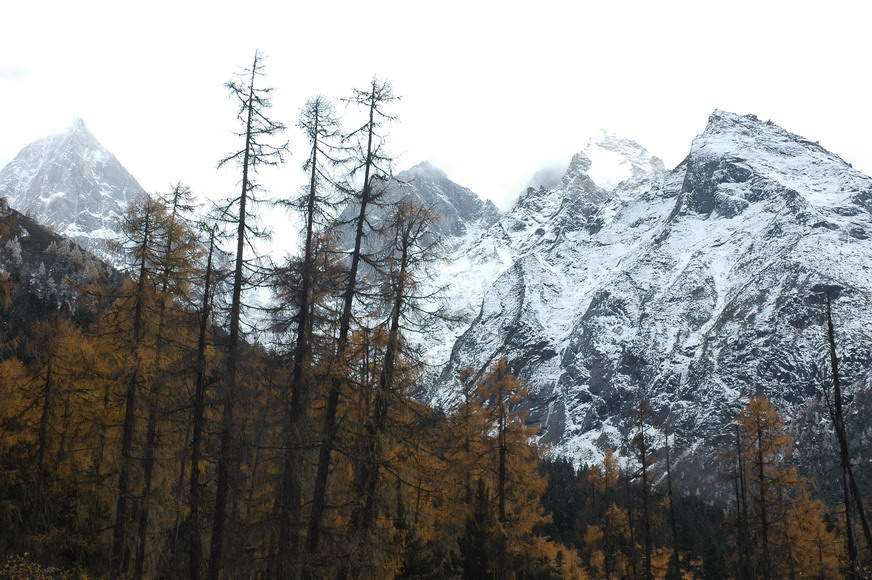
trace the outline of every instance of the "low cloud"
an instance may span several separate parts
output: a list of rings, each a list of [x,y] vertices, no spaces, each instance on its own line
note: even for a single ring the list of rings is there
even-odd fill
[[[17,80],[27,75],[30,72],[26,69],[14,67],[9,67],[0,65],[0,79],[5,80]]]
[[[528,181],[525,187],[531,187],[537,189],[541,187],[548,189],[552,188],[559,184],[568,167],[568,162],[552,162],[536,171]]]

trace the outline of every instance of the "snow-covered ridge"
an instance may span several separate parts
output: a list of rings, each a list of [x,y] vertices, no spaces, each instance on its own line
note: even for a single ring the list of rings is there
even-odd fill
[[[109,151],[104,148],[88,130],[81,118],[64,131],[39,140],[25,147],[0,173],[0,196],[8,197],[10,205],[58,232],[72,238],[83,247],[112,262],[114,257],[106,248],[106,242],[117,236],[117,221],[131,200],[145,192],[142,188]]]
[[[561,181],[552,188],[528,188],[505,214],[425,161],[398,176],[386,197],[411,196],[443,216],[436,228],[447,254],[437,269],[433,287],[443,289],[442,300],[449,317],[418,342],[431,366],[432,390],[420,394],[435,404],[450,406],[462,368],[481,374],[502,355],[530,389],[530,420],[539,424],[542,441],[580,461],[596,461],[608,448],[620,446],[627,418],[642,398],[651,402],[658,426],[677,435],[678,448],[699,453],[713,447],[747,394],[765,392],[792,419],[804,454],[814,454],[818,429],[802,429],[814,417],[822,383],[822,311],[812,289],[823,282],[844,288],[834,306],[847,393],[861,402],[858,413],[872,412],[867,394],[872,388],[872,242],[872,180],[817,144],[754,117],[714,111],[704,132],[690,143],[687,159],[671,171],[636,142],[600,133],[574,156]],[[114,234],[114,219],[141,189],[80,122],[67,131],[29,145],[0,174],[0,198],[94,249]],[[9,248],[28,246],[21,236]]]
[[[703,133],[692,142],[687,160],[670,172],[635,143],[608,135],[594,141],[573,158],[561,183],[552,189],[528,189],[512,208],[478,237],[465,237],[446,261],[442,280],[452,280],[447,301],[467,316],[428,351],[441,376],[429,399],[438,404],[450,404],[461,368],[481,373],[502,355],[531,388],[530,418],[539,424],[542,440],[581,461],[596,461],[608,448],[620,446],[627,418],[642,398],[650,401],[662,426],[677,434],[683,449],[710,449],[748,394],[764,392],[800,426],[800,417],[816,403],[820,391],[821,309],[810,296],[815,285],[826,281],[846,288],[836,306],[844,334],[846,374],[855,385],[872,384],[872,358],[867,348],[872,340],[872,243],[872,180],[820,146],[755,117],[715,111]]]
[[[599,130],[590,140],[582,152],[578,154],[589,161],[588,166],[585,171],[588,177],[599,187],[608,190],[613,190],[621,183],[632,178],[639,178],[651,173],[656,173],[664,171],[664,166],[662,161],[636,142],[616,135],[605,130]]]

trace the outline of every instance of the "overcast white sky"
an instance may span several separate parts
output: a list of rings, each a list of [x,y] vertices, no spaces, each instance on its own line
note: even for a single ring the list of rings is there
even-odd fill
[[[239,145],[231,138],[235,113],[222,84],[250,62],[257,47],[266,54],[269,83],[276,88],[273,117],[286,123],[294,154],[285,166],[264,178],[278,196],[295,190],[304,180],[299,168],[306,153],[295,126],[299,107],[312,95],[344,96],[376,75],[390,80],[403,99],[395,109],[401,120],[391,132],[391,149],[399,155],[398,171],[426,159],[441,167],[453,180],[506,208],[539,167],[569,160],[598,126],[636,140],[663,159],[669,168],[679,163],[715,108],[755,114],[820,143],[867,173],[872,173],[869,28],[872,2],[734,1],[729,2],[628,0],[507,2],[441,1],[198,2],[153,0],[147,2],[30,0],[6,3],[0,10],[0,167],[24,146],[39,137],[61,130],[79,116],[148,191],[163,191],[180,179],[200,193],[219,199],[236,191],[236,172],[215,169],[217,161]]]

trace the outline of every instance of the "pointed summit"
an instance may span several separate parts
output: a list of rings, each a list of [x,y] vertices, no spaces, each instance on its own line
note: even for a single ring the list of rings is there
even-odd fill
[[[73,239],[83,247],[104,258],[110,258],[106,248],[106,241],[117,236],[117,220],[123,213],[131,200],[145,193],[143,189],[124,167],[90,132],[81,118],[77,118],[65,131],[38,140],[23,148],[18,154],[0,173],[0,195],[8,198],[10,206],[28,215],[62,235]]]
[[[620,183],[628,179],[641,177],[648,174],[663,172],[664,166],[662,161],[636,142],[600,128],[591,138],[583,150],[573,158],[570,168],[574,166],[586,173],[597,186],[609,190],[613,189]]]
[[[739,214],[751,205],[759,203],[781,205],[786,203],[801,219],[818,219],[809,217],[808,211],[834,212],[839,215],[853,214],[862,209],[869,210],[867,196],[862,193],[870,190],[870,178],[854,169],[842,159],[814,142],[792,133],[769,121],[762,121],[754,115],[741,115],[716,109],[709,118],[705,131],[694,139],[687,162],[687,174],[682,190],[685,209],[696,213],[729,218]]]
[[[418,200],[421,204],[434,208],[440,216],[439,229],[445,234],[452,236],[462,236],[471,228],[481,226],[486,227],[498,219],[500,211],[489,201],[484,201],[469,189],[451,181],[445,172],[429,161],[424,161],[396,175],[398,183],[405,183],[397,191]]]

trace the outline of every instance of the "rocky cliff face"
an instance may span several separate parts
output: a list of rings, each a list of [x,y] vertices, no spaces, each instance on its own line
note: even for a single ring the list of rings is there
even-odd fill
[[[0,173],[0,196],[7,197],[11,206],[77,243],[101,258],[111,260],[113,256],[106,248],[106,241],[115,239],[118,231],[117,220],[132,199],[144,193],[143,189],[110,152],[105,149],[88,130],[81,118],[65,131],[39,140],[25,147]]]
[[[429,352],[441,370],[430,400],[449,405],[460,369],[469,368],[480,375],[502,355],[531,388],[530,419],[540,424],[542,440],[581,461],[596,461],[608,448],[619,446],[633,412],[644,399],[654,407],[654,423],[678,435],[682,449],[713,448],[748,395],[763,392],[793,419],[803,445],[801,425],[827,419],[818,402],[827,379],[824,316],[816,285],[829,284],[844,288],[834,306],[844,373],[857,406],[872,383],[872,271],[872,205],[872,180],[816,144],[756,118],[715,111],[684,162],[670,172],[633,142],[612,139],[588,146],[598,152],[577,154],[559,187],[527,191],[510,211],[479,238],[456,250],[447,261],[445,279],[479,276],[475,283],[455,290],[447,302],[468,301],[455,310],[468,313],[465,323]],[[596,154],[602,150],[613,156],[598,168]]]

